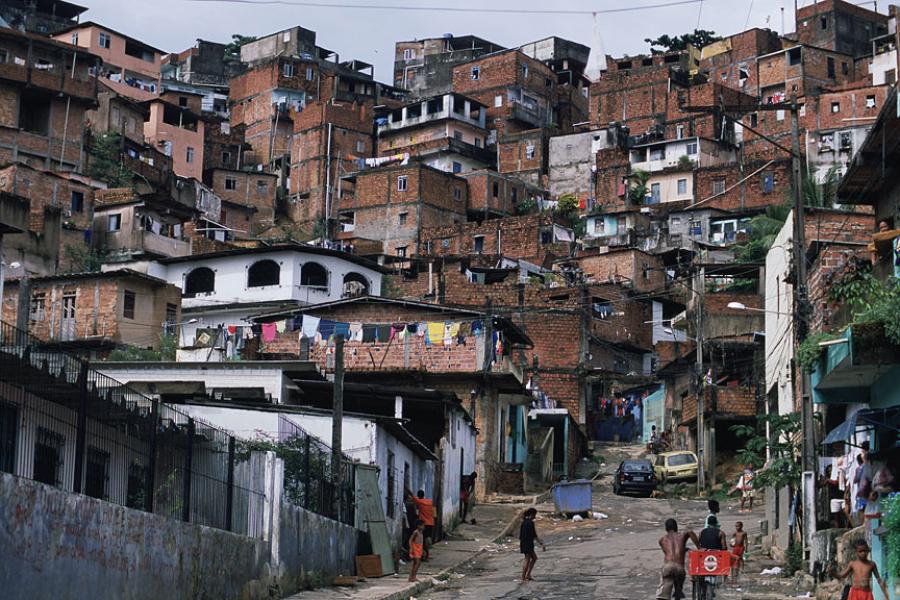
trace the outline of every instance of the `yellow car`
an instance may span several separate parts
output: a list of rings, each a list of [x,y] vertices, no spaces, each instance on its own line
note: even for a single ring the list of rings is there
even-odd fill
[[[698,460],[695,454],[689,451],[670,451],[657,455],[654,467],[655,474],[660,481],[664,482],[689,480],[696,479],[698,474]]]

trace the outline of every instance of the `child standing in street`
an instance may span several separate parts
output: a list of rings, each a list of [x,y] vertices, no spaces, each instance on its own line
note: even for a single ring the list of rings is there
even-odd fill
[[[421,563],[423,554],[424,538],[424,522],[420,519],[415,522],[415,528],[409,539],[409,553],[412,564],[408,582],[417,582],[417,572]]]
[[[519,535],[520,543],[520,553],[524,555],[522,574],[522,581],[533,581],[531,574],[534,566],[537,560],[537,556],[535,552],[535,542],[539,543],[544,551],[546,551],[546,547],[542,540],[537,535],[534,522],[537,512],[535,508],[530,508],[524,513]]]
[[[871,580],[873,576],[880,586],[885,598],[889,597],[887,586],[882,579],[874,562],[868,559],[869,547],[865,541],[860,540],[855,543],[857,559],[851,560],[843,572],[838,575],[839,579],[843,579],[852,573],[852,580],[848,600],[874,600],[871,584]]]
[[[747,538],[747,534],[743,529],[743,523],[739,520],[735,525],[736,530],[732,538],[732,553],[735,558],[732,570],[732,576],[736,578],[739,575],[743,565],[743,556],[746,550]]]

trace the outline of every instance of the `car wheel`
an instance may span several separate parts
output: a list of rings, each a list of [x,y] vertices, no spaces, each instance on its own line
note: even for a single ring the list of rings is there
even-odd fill
[[[613,487],[613,491],[614,495],[620,495],[620,491],[617,485],[614,484]]]

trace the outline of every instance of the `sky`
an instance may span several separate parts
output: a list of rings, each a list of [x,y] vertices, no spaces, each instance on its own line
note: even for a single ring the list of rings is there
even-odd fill
[[[462,35],[473,34],[508,47],[519,45],[553,35],[575,41],[617,56],[647,52],[649,46],[642,40],[663,34],[676,35],[691,31],[697,26],[726,35],[741,31],[748,27],[767,27],[781,32],[783,7],[786,32],[793,31],[793,0],[708,0],[698,3],[619,13],[598,15],[596,20],[589,15],[499,14],[309,7],[181,0],[74,0],[89,9],[81,19],[95,21],[163,50],[177,52],[191,47],[197,38],[228,43],[233,33],[260,36],[298,25],[317,32],[317,45],[339,52],[341,60],[359,59],[374,64],[376,80],[391,84],[394,42],[448,34]],[[592,11],[662,3],[668,0],[557,0],[550,2],[530,0],[320,0],[320,3],[345,3],[373,5],[447,6],[469,8],[481,7],[542,10],[551,9]],[[814,0],[797,0],[801,7]]]

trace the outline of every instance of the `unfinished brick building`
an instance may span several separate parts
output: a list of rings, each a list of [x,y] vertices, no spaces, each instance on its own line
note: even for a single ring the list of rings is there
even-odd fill
[[[85,112],[96,105],[97,83],[89,74],[99,65],[99,58],[86,51],[33,34],[27,34],[4,28],[0,32],[0,49],[5,57],[0,68],[0,163],[25,162],[40,168],[60,170],[78,170],[82,169]]]
[[[336,208],[344,176],[359,169],[358,160],[372,157],[374,153],[373,126],[374,111],[372,102],[341,102],[331,100],[311,102],[303,111],[296,115],[293,123],[294,133],[291,152],[289,199],[285,212],[293,222],[311,232],[317,223],[325,220],[334,221],[338,215]]]
[[[456,36],[450,34],[437,38],[427,38],[420,40],[396,42],[395,47],[394,70],[393,82],[396,87],[408,90],[414,98],[442,95],[453,90],[453,70],[456,65],[471,61],[483,55],[505,50],[502,46],[472,35]]]
[[[550,265],[555,258],[567,257],[571,254],[575,239],[568,222],[552,216],[539,214],[491,219],[441,227],[423,229],[421,233],[421,245],[418,253],[423,256],[456,256],[472,254],[498,258],[508,256],[538,265]]]
[[[107,351],[124,345],[158,349],[165,323],[177,323],[180,316],[181,290],[163,280],[130,270],[118,270],[113,272],[49,276],[7,281],[4,289],[3,306],[3,321],[16,324],[41,340],[65,343],[82,352]]]
[[[548,126],[555,121],[554,109],[556,98],[557,75],[545,64],[524,54],[518,50],[508,50],[479,58],[457,66],[453,70],[453,91],[471,97],[487,107],[487,128],[496,130],[501,135]]]
[[[390,255],[403,258],[414,256],[422,243],[421,232],[427,228],[466,222],[467,188],[465,179],[420,163],[411,163],[364,170],[352,176],[355,186],[353,196],[340,199],[338,205],[339,222],[346,225],[336,238],[359,245],[360,240],[375,241],[380,247],[378,254]]]

